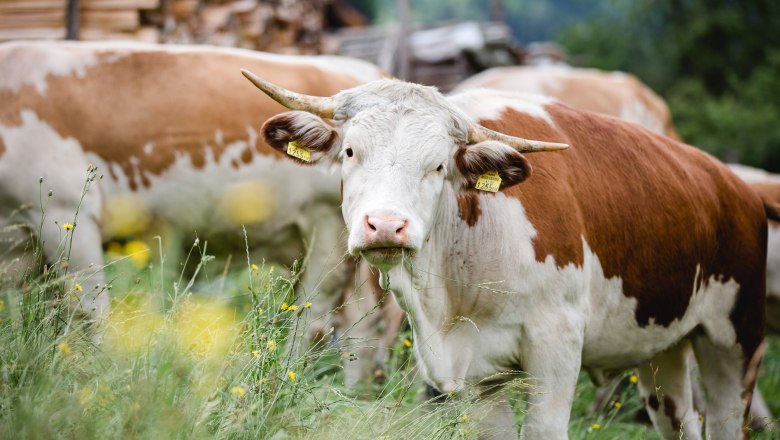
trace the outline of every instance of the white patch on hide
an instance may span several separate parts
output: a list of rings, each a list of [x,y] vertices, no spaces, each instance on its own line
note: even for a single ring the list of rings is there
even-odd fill
[[[448,100],[466,114],[474,120],[484,120],[499,119],[508,107],[514,110],[545,121],[551,126],[556,126],[544,106],[556,101],[544,96],[527,93],[485,89],[474,89],[449,96]]]

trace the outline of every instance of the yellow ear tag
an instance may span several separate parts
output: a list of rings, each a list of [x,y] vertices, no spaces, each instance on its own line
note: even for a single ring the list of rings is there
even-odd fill
[[[480,176],[476,181],[475,188],[482,191],[492,192],[496,193],[499,189],[502,180],[499,175],[497,171],[488,171]]]
[[[311,162],[311,154],[310,150],[304,147],[299,146],[296,141],[292,141],[288,143],[287,150],[287,154],[291,156],[299,159],[306,162]]]

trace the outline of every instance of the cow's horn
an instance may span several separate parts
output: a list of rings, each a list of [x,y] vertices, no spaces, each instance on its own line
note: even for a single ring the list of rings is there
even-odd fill
[[[501,142],[511,146],[520,152],[533,152],[556,151],[563,150],[569,148],[568,144],[562,143],[548,142],[524,139],[524,138],[509,136],[489,129],[477,124],[473,124],[469,128],[468,137],[469,144],[473,144],[488,140],[492,140]]]
[[[290,91],[278,86],[263,79],[245,69],[241,69],[241,73],[258,88],[270,97],[282,105],[291,110],[300,110],[315,114],[324,118],[333,118],[335,106],[332,97],[320,97],[301,94]]]

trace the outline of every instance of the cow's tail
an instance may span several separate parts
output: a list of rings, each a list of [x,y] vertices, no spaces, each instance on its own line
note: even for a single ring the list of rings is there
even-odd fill
[[[762,199],[767,218],[768,220],[772,220],[780,223],[780,204],[772,200],[767,199],[762,196]]]
[[[780,222],[780,183],[774,182],[755,182],[748,184],[752,189],[761,199],[763,203],[767,219],[777,222]]]

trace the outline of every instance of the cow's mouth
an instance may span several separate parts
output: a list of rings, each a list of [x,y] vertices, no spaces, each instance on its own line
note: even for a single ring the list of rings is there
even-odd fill
[[[398,264],[402,261],[404,254],[410,255],[412,251],[410,248],[404,247],[388,247],[377,247],[365,248],[359,251],[360,253],[367,262],[373,266],[381,268],[394,266]]]

